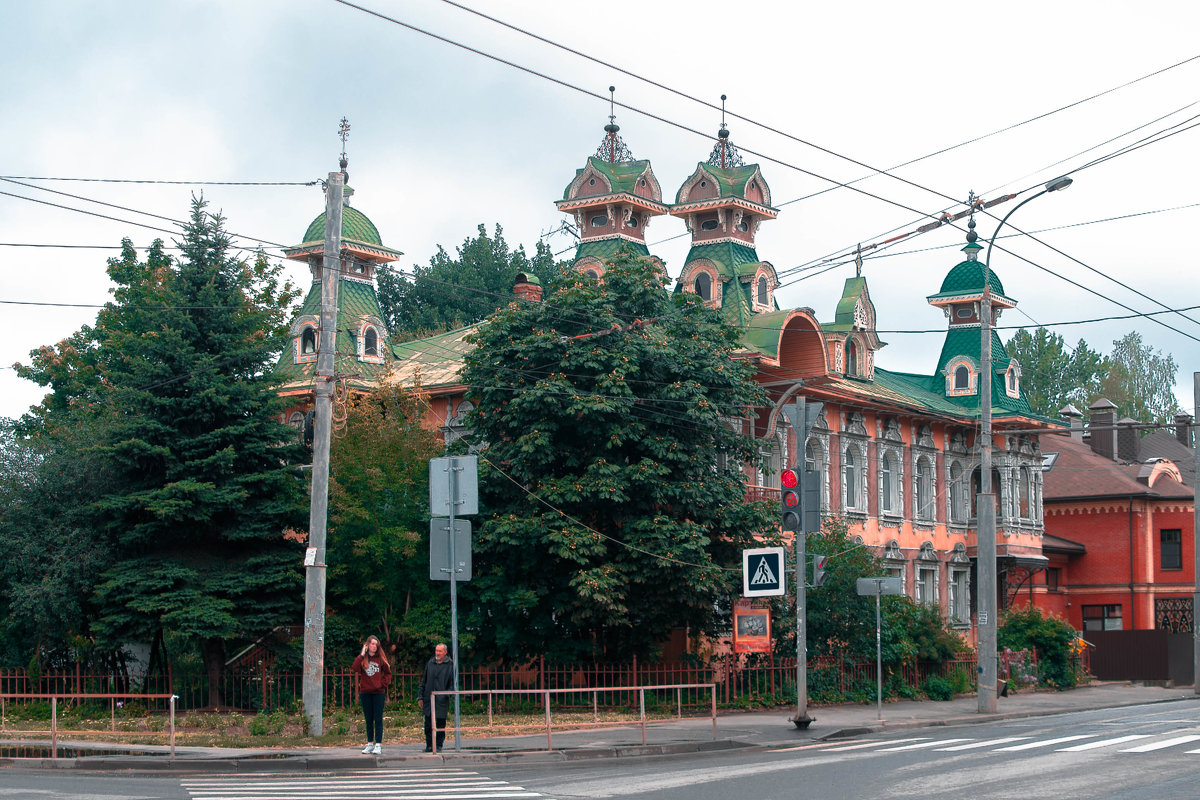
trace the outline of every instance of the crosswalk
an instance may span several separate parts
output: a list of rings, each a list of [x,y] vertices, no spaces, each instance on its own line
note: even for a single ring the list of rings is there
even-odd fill
[[[181,784],[193,800],[296,800],[300,798],[316,800],[343,800],[369,798],[373,800],[484,800],[512,798],[546,798],[543,794],[465,770],[447,768],[443,769],[390,769],[358,771],[334,775],[254,774],[185,778]]]
[[[885,754],[920,751],[934,753],[957,753],[986,751],[1002,753],[1023,753],[1034,754],[1038,751],[1069,753],[1082,753],[1099,750],[1133,754],[1154,753],[1174,749],[1181,753],[1200,755],[1200,748],[1184,749],[1200,741],[1200,733],[1195,727],[1153,734],[1129,734],[1114,737],[1099,733],[1079,734],[1043,739],[1027,736],[1010,736],[982,739],[964,737],[937,739],[930,737],[911,737],[898,739],[858,740],[819,743],[781,749],[776,752],[805,751],[822,754],[854,752],[858,754],[878,753]]]

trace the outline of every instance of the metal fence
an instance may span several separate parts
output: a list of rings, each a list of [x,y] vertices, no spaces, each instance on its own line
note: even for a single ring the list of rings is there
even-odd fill
[[[471,667],[460,670],[460,690],[471,693],[538,690],[603,689],[688,684],[716,684],[717,700],[725,706],[780,703],[795,695],[796,659],[731,654],[706,663],[648,663],[552,665],[542,659],[528,664]],[[22,669],[0,670],[0,694],[125,694],[136,698],[147,711],[167,712],[166,696],[177,695],[177,710],[210,708],[210,679],[203,672],[133,677],[55,671],[32,678]],[[259,665],[250,669],[226,669],[221,678],[222,707],[254,711],[300,708],[303,673]],[[808,661],[808,692],[816,703],[852,698],[866,687],[873,698],[876,677],[874,660],[863,662],[832,658],[815,658]],[[885,686],[919,689],[933,676],[948,678],[961,671],[972,682],[977,669],[974,654],[940,663],[910,663],[885,669]],[[347,708],[358,703],[357,680],[348,668],[332,668],[325,671],[324,698],[327,708]],[[397,666],[389,690],[389,701],[414,703],[423,667]],[[1000,678],[1009,678],[1010,664],[1036,670],[1036,653],[1000,653]],[[598,695],[605,707],[625,707],[631,701],[619,691]],[[552,697],[554,704],[570,706],[576,696],[566,693]]]

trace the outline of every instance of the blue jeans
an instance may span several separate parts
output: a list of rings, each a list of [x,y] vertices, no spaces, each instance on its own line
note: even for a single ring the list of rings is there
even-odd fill
[[[383,712],[386,699],[386,693],[362,693],[360,696],[364,713],[367,743],[381,744],[383,735]]]

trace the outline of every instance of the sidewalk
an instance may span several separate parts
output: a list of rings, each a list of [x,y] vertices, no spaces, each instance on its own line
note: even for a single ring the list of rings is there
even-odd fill
[[[177,747],[173,761],[165,747],[61,741],[59,758],[0,758],[0,767],[207,772],[311,771],[353,768],[480,763],[515,760],[540,761],[633,757],[742,748],[771,748],[887,730],[965,724],[1152,703],[1186,702],[1191,710],[1200,709],[1200,698],[1189,688],[1165,688],[1122,683],[1095,684],[1063,692],[1023,692],[998,699],[997,714],[978,714],[976,695],[966,695],[951,701],[900,701],[883,704],[881,721],[875,705],[845,705],[809,708],[814,723],[805,731],[788,722],[789,710],[724,713],[717,717],[715,740],[711,718],[668,720],[646,725],[644,746],[640,725],[572,731],[553,731],[552,750],[546,750],[546,733],[514,736],[463,738],[461,751],[453,749],[453,731],[447,737],[446,750],[435,755],[423,753],[423,744],[385,745],[382,757],[363,756],[357,747],[341,747],[270,750]],[[42,742],[0,742],[0,748],[9,749],[16,745],[46,747]]]

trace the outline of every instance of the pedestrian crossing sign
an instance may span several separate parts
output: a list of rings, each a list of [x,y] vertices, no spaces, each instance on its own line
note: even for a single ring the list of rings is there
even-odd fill
[[[743,593],[745,597],[779,596],[785,594],[785,552],[783,547],[773,547],[743,550]]]

